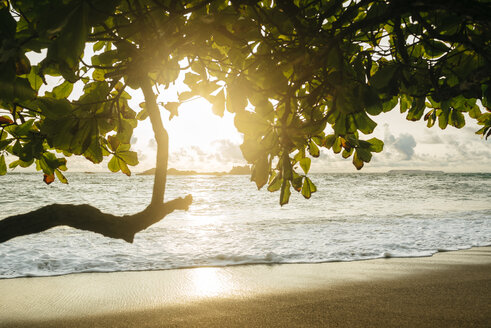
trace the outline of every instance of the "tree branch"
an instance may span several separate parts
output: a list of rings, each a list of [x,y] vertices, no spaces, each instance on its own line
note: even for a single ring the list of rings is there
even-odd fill
[[[67,226],[83,230],[95,232],[111,238],[122,239],[130,243],[133,242],[135,234],[162,220],[165,216],[171,213],[175,210],[187,210],[192,201],[191,194],[183,198],[178,198],[158,206],[149,206],[144,210],[138,213],[132,215],[118,216],[101,212],[100,210],[89,205],[53,204],[28,213],[11,216],[0,221],[0,243],[4,242],[16,237],[41,232],[57,226]]]
[[[168,145],[169,141],[168,134],[163,125],[160,113],[152,87],[148,77],[144,76],[141,80],[141,86],[145,99],[146,107],[148,111],[157,144],[156,170],[155,173],[153,191],[151,203],[150,206],[159,206],[163,203],[165,190],[168,159]]]

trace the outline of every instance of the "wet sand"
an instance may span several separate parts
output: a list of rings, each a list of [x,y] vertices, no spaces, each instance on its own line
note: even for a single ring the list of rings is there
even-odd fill
[[[425,258],[398,258],[361,261],[315,264],[257,265],[216,268],[203,268],[157,271],[75,274],[56,277],[6,279],[0,280],[0,327],[289,327],[491,327],[491,246],[466,250],[441,253]]]

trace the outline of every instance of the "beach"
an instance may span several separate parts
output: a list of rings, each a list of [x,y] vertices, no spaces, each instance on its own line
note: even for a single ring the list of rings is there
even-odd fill
[[[172,270],[105,273],[87,273],[50,277],[0,279],[0,327],[223,327],[484,327],[490,327],[491,320],[491,246],[464,250],[438,253],[431,257],[411,258],[392,258],[361,261],[307,264],[255,265],[195,268]]]

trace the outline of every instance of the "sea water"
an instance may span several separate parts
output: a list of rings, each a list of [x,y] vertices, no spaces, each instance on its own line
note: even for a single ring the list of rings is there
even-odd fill
[[[257,189],[247,176],[168,176],[166,200],[192,194],[194,201],[188,212],[176,211],[160,222],[137,234],[133,244],[108,238],[98,234],[65,227],[57,227],[41,233],[15,238],[0,245],[0,278],[32,276],[47,276],[81,272],[96,272],[165,269],[204,266],[221,266],[245,264],[308,263],[357,260],[385,257],[405,257],[428,256],[436,252],[491,245],[491,174],[315,174],[310,176],[319,189],[308,201],[294,191],[289,204],[282,207],[278,204],[279,194]],[[24,213],[52,203],[90,204],[105,212],[121,215],[135,213],[145,208],[151,197],[153,176],[70,173],[68,186],[57,182],[48,186],[43,183],[40,174],[9,174],[0,178],[0,219],[16,214]]]

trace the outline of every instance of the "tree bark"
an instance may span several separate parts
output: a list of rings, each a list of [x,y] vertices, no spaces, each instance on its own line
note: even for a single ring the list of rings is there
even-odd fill
[[[166,181],[168,158],[168,143],[169,141],[168,134],[163,125],[159,109],[157,104],[155,95],[153,92],[151,84],[147,77],[141,78],[141,88],[143,92],[147,109],[154,133],[157,145],[156,168],[155,172],[152,198],[150,206],[162,204],[164,197]]]
[[[161,219],[175,210],[187,210],[192,201],[192,197],[189,195],[184,198],[178,198],[158,206],[149,206],[144,210],[138,213],[132,215],[118,216],[101,212],[100,210],[89,205],[55,204],[49,205],[28,213],[12,216],[0,221],[0,243],[4,242],[16,237],[41,232],[57,226],[67,226],[83,230],[95,232],[111,238],[122,239],[130,243],[134,241],[134,235],[138,232],[161,220]]]

